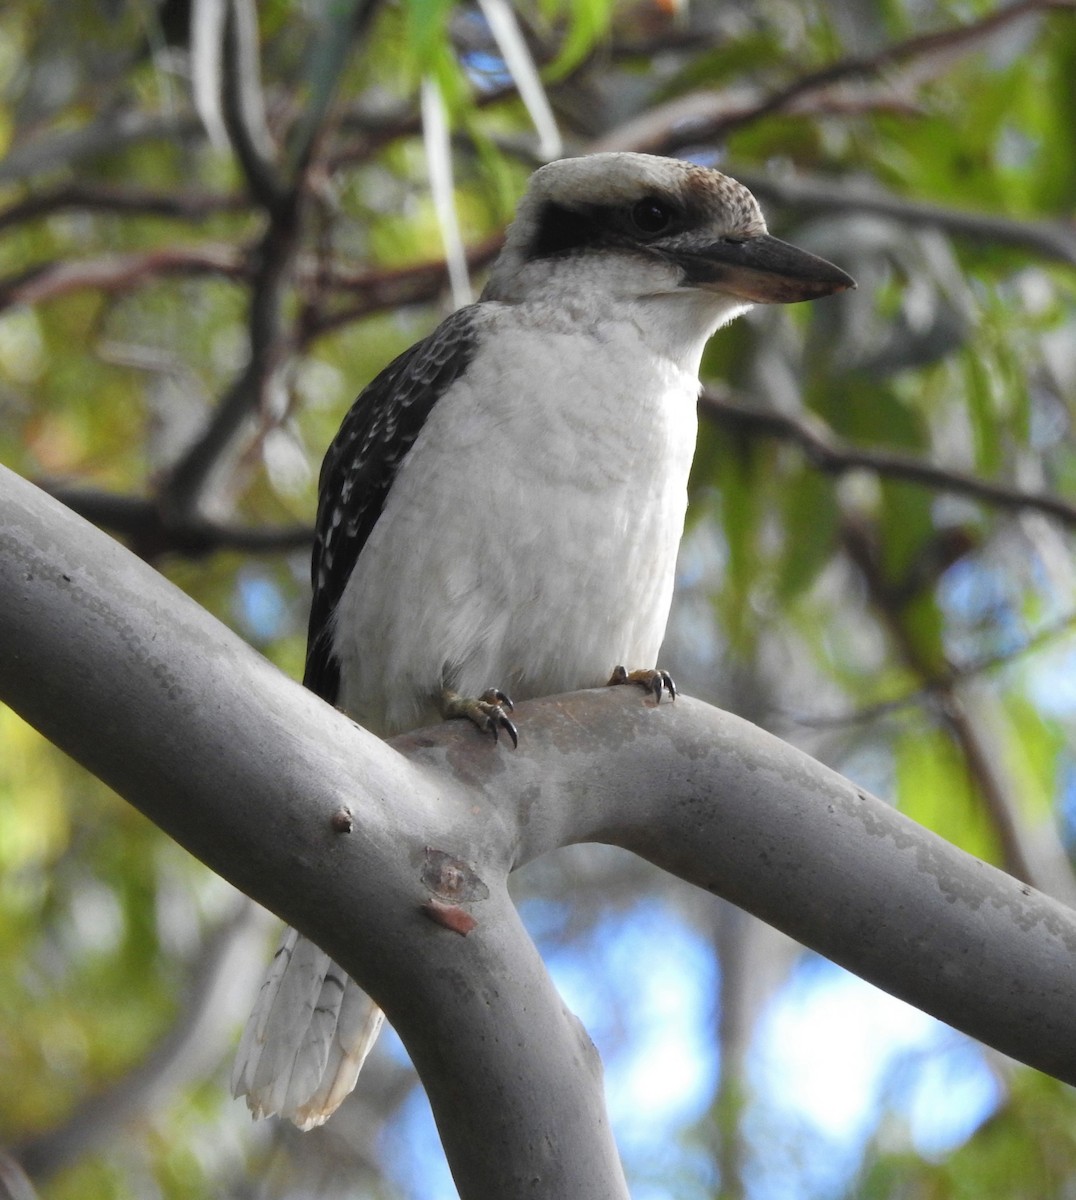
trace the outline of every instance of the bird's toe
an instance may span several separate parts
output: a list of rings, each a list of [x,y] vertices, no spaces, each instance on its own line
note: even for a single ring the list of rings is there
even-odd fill
[[[441,709],[444,719],[468,719],[481,731],[492,735],[494,741],[498,741],[500,732],[505,732],[511,740],[514,748],[518,746],[518,730],[509,715],[515,707],[510,697],[500,689],[490,687],[480,697],[464,697],[449,689],[442,691]]]
[[[629,670],[624,665],[618,665],[614,669],[607,685],[612,686],[631,684],[644,688],[654,696],[655,704],[660,703],[663,695],[667,693],[670,700],[675,700],[677,693],[675,682],[668,671],[658,668],[649,668]]]

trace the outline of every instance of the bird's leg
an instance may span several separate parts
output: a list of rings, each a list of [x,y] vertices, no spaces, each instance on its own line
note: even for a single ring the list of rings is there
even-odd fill
[[[509,696],[499,689],[489,688],[480,697],[465,697],[445,686],[441,691],[440,710],[444,719],[467,718],[481,731],[491,733],[496,742],[501,728],[509,735],[514,747],[518,746],[518,732],[508,714],[513,711],[514,706]]]
[[[606,686],[614,686],[626,684],[633,684],[644,688],[654,696],[656,703],[660,703],[663,692],[667,692],[670,700],[675,700],[677,693],[676,686],[669,672],[658,668],[652,668],[629,670],[622,665],[617,665],[614,670]]]

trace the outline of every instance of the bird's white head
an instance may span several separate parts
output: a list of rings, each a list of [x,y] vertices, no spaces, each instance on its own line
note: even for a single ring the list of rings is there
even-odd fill
[[[517,303],[558,292],[567,294],[585,289],[595,302],[692,295],[709,332],[755,303],[790,303],[828,295],[856,286],[849,276],[829,262],[770,236],[756,200],[746,187],[722,173],[678,160],[635,153],[607,153],[553,162],[535,171],[482,298]]]

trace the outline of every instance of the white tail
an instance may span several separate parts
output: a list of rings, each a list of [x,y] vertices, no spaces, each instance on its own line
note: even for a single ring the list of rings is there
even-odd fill
[[[290,927],[284,934],[241,1039],[232,1074],[233,1096],[244,1095],[255,1119],[278,1114],[305,1130],[324,1123],[354,1087],[358,1073],[380,1030],[384,1014],[326,953]]]

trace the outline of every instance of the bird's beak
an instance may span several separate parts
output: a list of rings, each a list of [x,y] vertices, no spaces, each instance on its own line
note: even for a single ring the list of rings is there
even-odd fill
[[[754,303],[792,303],[814,299],[857,287],[855,281],[842,270],[830,262],[767,234],[763,234],[741,242],[719,241],[693,253],[678,253],[675,257],[684,270],[688,285],[723,293]]]

